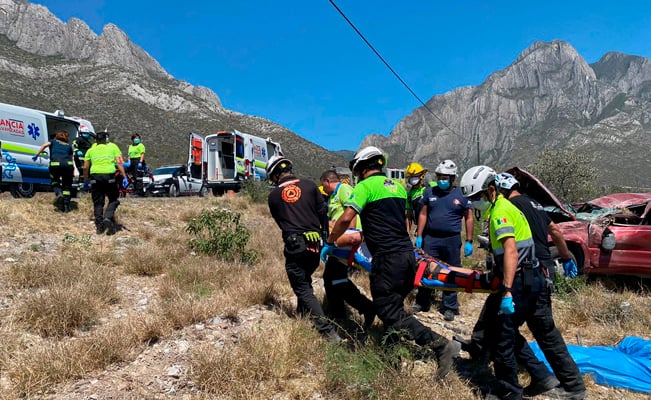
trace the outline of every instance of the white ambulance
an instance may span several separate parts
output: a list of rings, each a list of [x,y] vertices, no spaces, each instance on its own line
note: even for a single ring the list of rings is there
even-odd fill
[[[51,113],[8,104],[0,103],[0,191],[10,191],[14,197],[32,197],[37,190],[50,191],[49,160],[49,154],[46,149],[35,162],[32,158],[43,144],[51,140],[57,131],[63,130],[69,133],[71,142],[76,138],[79,128],[79,122],[65,116],[61,110]]]
[[[204,137],[195,133],[190,133],[190,144],[188,166],[188,170],[195,179],[203,178],[207,187],[216,195],[222,195],[229,190],[240,191],[242,181],[248,179],[263,180],[267,179],[265,169],[268,159],[274,155],[282,155],[282,150],[280,144],[268,138],[264,139],[260,137],[233,130],[231,131],[222,131],[215,134],[211,134]]]

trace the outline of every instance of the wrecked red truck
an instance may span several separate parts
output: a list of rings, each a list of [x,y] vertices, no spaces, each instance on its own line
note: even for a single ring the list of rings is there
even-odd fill
[[[575,259],[580,273],[608,275],[629,275],[647,278],[651,277],[651,193],[618,193],[600,197],[584,203],[569,205],[564,204],[534,176],[525,170],[516,167],[506,171],[513,174],[521,184],[522,191],[541,203],[554,222],[558,224]],[[550,239],[551,253],[557,257],[557,252]]]

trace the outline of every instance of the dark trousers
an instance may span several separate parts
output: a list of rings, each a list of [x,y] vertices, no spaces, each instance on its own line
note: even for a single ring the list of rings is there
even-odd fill
[[[423,238],[423,249],[427,254],[453,266],[460,267],[461,263],[460,251],[461,247],[461,239],[460,234],[442,238],[430,236],[425,234]],[[441,311],[452,310],[455,314],[459,314],[459,307],[457,291],[442,291],[442,300]],[[424,310],[428,310],[431,305],[431,301],[432,289],[419,287],[416,297],[416,302]]]
[[[118,198],[119,196],[119,191],[115,176],[114,174],[91,174],[90,179],[94,211],[95,225],[102,228],[104,219],[108,219],[115,222],[114,217],[115,212],[119,204]],[[107,197],[108,199],[108,204],[104,212],[104,208]]]
[[[373,305],[372,301],[362,294],[356,285],[348,279],[348,266],[334,257],[329,257],[327,261],[323,275],[324,285],[328,307],[328,313],[334,318],[345,318],[346,314],[345,302],[362,314],[370,313],[373,309]]]
[[[59,165],[57,166],[49,165],[49,172],[51,180],[51,184],[56,196],[63,196],[64,205],[70,205],[71,190],[74,172],[74,168],[72,164],[68,165]]]
[[[448,343],[447,339],[425,326],[404,310],[404,299],[413,289],[417,266],[414,253],[410,251],[381,255],[374,255],[372,261],[372,270],[370,276],[370,286],[376,313],[387,329],[398,331],[406,330],[419,345],[429,347],[438,353]]]
[[[321,334],[326,334],[334,329],[333,325],[325,316],[322,306],[314,294],[311,276],[319,265],[319,253],[306,250],[296,254],[291,254],[285,249],[284,253],[286,261],[285,266],[290,285],[297,297],[297,312],[302,315],[308,315],[311,317],[315,327]]]
[[[142,169],[138,170],[138,159],[134,159],[136,160],[131,160],[131,164],[129,166],[125,171],[129,177],[133,180],[134,190],[137,192],[142,190],[142,178],[144,175],[144,170],[146,165],[145,162],[142,163],[143,167]]]
[[[540,268],[535,268],[530,290],[523,287],[522,273],[517,273],[513,285],[513,299],[515,306],[515,313],[511,315],[500,314],[499,309],[502,293],[489,295],[473,332],[472,345],[492,352],[494,364],[495,376],[498,381],[497,394],[505,398],[520,398],[522,391],[517,379],[517,364],[522,365],[531,376],[533,382],[544,380],[551,375],[545,365],[536,358],[528,343],[518,330],[521,325],[526,323],[562,385],[567,391],[578,391],[586,389],[577,366],[569,354],[563,338],[555,326],[552,314],[550,291]],[[487,343],[496,343],[492,347]]]

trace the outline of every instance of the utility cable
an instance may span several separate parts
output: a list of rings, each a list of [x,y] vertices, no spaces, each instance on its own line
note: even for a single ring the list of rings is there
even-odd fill
[[[429,112],[445,127],[457,137],[462,138],[462,137],[432,111],[400,76],[383,57],[365,37],[361,32],[336,4],[333,0],[328,0],[332,5],[366,44],[382,62],[402,84],[417,100]]]

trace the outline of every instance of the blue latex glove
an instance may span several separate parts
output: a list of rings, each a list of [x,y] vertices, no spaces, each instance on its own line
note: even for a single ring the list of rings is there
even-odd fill
[[[122,183],[123,188],[127,188],[128,184],[129,186],[129,181],[127,177],[124,177]]]
[[[83,183],[83,189],[84,191],[88,191],[90,189],[90,185],[87,181]]]
[[[420,236],[418,236],[415,241],[415,246],[418,248],[422,248],[422,237]]]
[[[83,152],[81,150],[77,150],[76,154],[80,157],[83,156]]]
[[[334,251],[335,247],[334,244],[330,244],[326,242],[323,247],[320,253],[321,260],[325,263],[326,263],[328,256],[332,255]]]
[[[39,156],[38,155],[34,155],[32,158],[33,161],[36,162]]]
[[[512,296],[507,296],[509,297],[503,297],[501,301],[500,307],[500,311],[504,314],[509,315],[514,313],[514,305]]]
[[[473,246],[471,242],[466,241],[464,245],[464,256],[467,257],[473,254]]]
[[[565,277],[574,278],[578,275],[578,269],[574,259],[570,259],[568,260],[564,260],[563,263],[564,273]]]
[[[123,167],[125,168],[129,168],[131,164],[131,162],[129,161],[127,161],[123,163]]]
[[[138,170],[142,170],[143,169],[143,165],[142,162],[138,162],[137,168]]]

